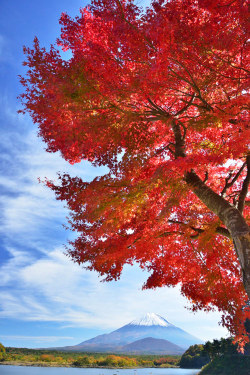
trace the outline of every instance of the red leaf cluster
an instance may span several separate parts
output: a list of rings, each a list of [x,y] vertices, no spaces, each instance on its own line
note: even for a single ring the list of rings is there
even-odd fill
[[[70,248],[69,254],[77,263],[87,263],[89,269],[95,269],[108,280],[119,278],[124,265],[136,262],[152,274],[143,287],[150,288],[180,284],[182,293],[193,303],[193,310],[217,308],[224,313],[223,322],[242,344],[246,339],[243,325],[248,309],[244,308],[247,298],[242,282],[241,272],[230,234],[218,217],[197,198],[186,182],[185,175],[192,170],[216,193],[223,196],[231,205],[236,205],[247,177],[246,158],[249,138],[248,113],[247,9],[244,1],[186,0],[154,1],[151,7],[143,11],[130,0],[94,0],[89,7],[82,9],[79,17],[72,19],[66,14],[61,16],[62,33],[57,45],[72,52],[72,58],[66,62],[54,47],[46,51],[35,38],[33,49],[26,48],[28,75],[20,79],[26,90],[22,97],[25,108],[39,126],[39,133],[46,143],[48,152],[60,151],[63,157],[72,164],[85,159],[96,165],[107,165],[111,172],[88,183],[62,174],[59,186],[50,183],[58,198],[66,201],[71,211],[70,225],[79,235]],[[247,220],[250,212],[245,205],[244,216]],[[179,134],[174,130],[173,123],[178,124]]]

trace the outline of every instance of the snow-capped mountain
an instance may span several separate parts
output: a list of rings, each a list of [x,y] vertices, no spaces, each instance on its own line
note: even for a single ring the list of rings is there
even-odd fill
[[[129,323],[129,325],[148,326],[152,326],[156,325],[157,326],[161,326],[165,327],[172,326],[172,324],[170,323],[165,319],[159,315],[154,313],[148,313],[139,319],[134,320]]]
[[[175,326],[159,315],[154,313],[147,313],[146,315],[138,319],[132,321],[126,325],[110,333],[97,336],[89,340],[84,341],[77,345],[69,347],[65,347],[64,350],[84,351],[113,352],[120,352],[124,351],[124,346],[143,339],[148,338],[167,340],[172,344],[176,345],[185,351],[190,345],[202,343],[202,341],[181,329]]]

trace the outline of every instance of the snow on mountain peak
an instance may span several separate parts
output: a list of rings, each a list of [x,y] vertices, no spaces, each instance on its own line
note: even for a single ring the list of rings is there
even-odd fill
[[[138,319],[136,319],[130,322],[129,325],[151,326],[155,326],[154,325],[167,327],[173,325],[170,323],[165,319],[159,315],[154,313],[147,313],[142,317]]]

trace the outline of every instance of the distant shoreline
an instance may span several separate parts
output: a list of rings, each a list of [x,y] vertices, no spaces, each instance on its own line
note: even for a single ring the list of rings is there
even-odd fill
[[[61,364],[46,363],[34,362],[30,362],[24,363],[26,362],[10,361],[3,362],[5,361],[1,362],[0,363],[0,367],[1,365],[14,366],[18,366],[37,367],[45,367],[64,368],[85,368],[104,369],[119,369],[117,370],[126,369],[142,369],[147,367],[138,367],[140,366],[134,367],[116,367],[98,366],[94,367],[90,366],[73,366]],[[160,367],[163,368],[181,368],[178,366],[169,366],[167,367]],[[154,367],[149,367],[149,366],[146,368],[160,368],[156,366]]]
[[[27,362],[27,363],[15,361],[9,361],[3,362],[5,361],[1,362],[0,361],[0,366],[2,365],[15,366],[19,366],[36,367],[62,367],[71,368],[75,367],[75,366],[56,364],[45,363],[35,362]]]

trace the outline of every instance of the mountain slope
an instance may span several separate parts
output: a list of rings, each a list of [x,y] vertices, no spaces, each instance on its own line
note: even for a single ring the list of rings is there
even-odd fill
[[[161,339],[157,339],[150,337],[148,337],[123,346],[120,350],[124,353],[142,354],[152,354],[175,355],[179,355],[183,354],[184,350],[180,347],[166,340]]]
[[[65,350],[84,351],[108,351],[113,352],[120,351],[121,347],[139,340],[147,338],[161,339],[166,340],[186,350],[190,345],[202,343],[202,341],[170,323],[165,319],[157,314],[152,313],[148,313],[140,319],[135,320],[124,326],[108,334],[100,335],[74,346],[64,348]]]

